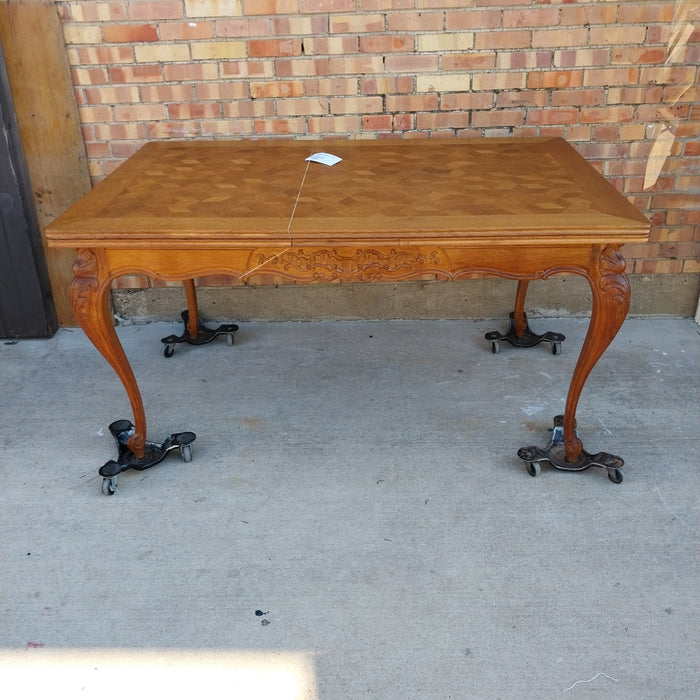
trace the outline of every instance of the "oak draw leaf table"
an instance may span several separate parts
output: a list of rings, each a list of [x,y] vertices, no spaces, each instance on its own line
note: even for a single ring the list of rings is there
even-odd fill
[[[199,320],[194,279],[211,274],[227,274],[246,282],[257,274],[303,283],[398,281],[416,279],[457,280],[476,274],[510,278],[519,281],[508,333],[487,333],[495,353],[503,339],[520,348],[549,340],[556,355],[563,336],[552,332],[539,336],[530,331],[524,309],[528,281],[575,273],[589,280],[593,313],[569,386],[563,414],[556,417],[549,447],[522,447],[518,453],[534,476],[544,461],[561,470],[578,471],[594,466],[605,468],[612,482],[622,481],[622,458],[606,453],[587,453],[576,431],[576,409],[586,378],[623,323],[629,307],[630,289],[620,246],[648,240],[650,222],[565,141],[559,138],[310,141],[306,140],[170,141],[148,143],[46,228],[47,245],[78,249],[70,295],[76,318],[90,340],[116,371],[130,400],[134,420],[116,420],[110,427],[118,446],[118,457],[101,467],[104,493],[114,493],[119,473],[127,469],[144,469],[160,462],[169,451],[178,449],[189,462],[194,432],[174,433],[163,443],[148,442],[145,412],[139,388],[114,327],[109,294],[112,281],[123,274],[142,274],[152,278],[183,281],[187,300],[184,335],[164,338],[171,353],[175,343],[203,344],[224,331],[231,337],[236,325],[208,330]],[[316,153],[330,153],[342,159],[333,166],[306,159]]]

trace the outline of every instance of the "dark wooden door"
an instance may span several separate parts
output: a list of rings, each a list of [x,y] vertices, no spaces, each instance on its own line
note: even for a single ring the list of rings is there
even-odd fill
[[[0,48],[0,337],[9,338],[50,337],[57,330],[57,320],[51,293],[39,227],[31,193],[31,189],[20,141],[3,57]]]

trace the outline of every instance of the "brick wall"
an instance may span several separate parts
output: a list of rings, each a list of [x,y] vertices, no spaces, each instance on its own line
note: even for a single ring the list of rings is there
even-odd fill
[[[320,137],[363,138],[434,138],[562,135],[655,222],[650,243],[626,246],[630,273],[700,273],[700,3],[696,0],[623,1],[529,0],[90,0],[55,2],[62,20],[92,177],[98,181],[148,140],[174,138]]]

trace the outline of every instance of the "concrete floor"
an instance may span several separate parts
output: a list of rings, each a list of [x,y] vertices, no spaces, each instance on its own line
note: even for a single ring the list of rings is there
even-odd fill
[[[145,396],[150,440],[161,442],[171,431],[197,432],[191,464],[172,455],[149,471],[123,473],[116,496],[103,497],[97,469],[116,453],[106,425],[131,414],[122,386],[80,330],[63,329],[51,340],[0,344],[2,443],[0,478],[0,682],[3,698],[71,698],[176,697],[341,700],[355,699],[694,698],[700,685],[700,423],[700,328],[690,319],[629,320],[590,376],[578,412],[578,430],[589,453],[607,449],[625,458],[625,482],[615,486],[601,469],[569,474],[546,467],[533,479],[515,453],[523,445],[547,446],[552,417],[563,410],[564,394],[588,321],[570,318],[531,321],[536,331],[557,330],[568,335],[561,356],[552,356],[546,346],[491,355],[482,335],[503,322],[423,321],[243,324],[231,349],[222,339],[204,348],[179,347],[172,359],[162,357],[159,338],[178,329],[163,323],[118,328]]]

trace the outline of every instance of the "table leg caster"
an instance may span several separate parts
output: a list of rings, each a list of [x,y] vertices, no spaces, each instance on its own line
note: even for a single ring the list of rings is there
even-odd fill
[[[226,335],[228,346],[233,346],[235,338],[235,332],[239,330],[238,324],[223,324],[215,329],[208,328],[199,320],[196,337],[191,335],[188,330],[189,312],[186,310],[181,313],[181,317],[184,323],[184,330],[182,335],[178,336],[173,334],[161,339],[161,343],[164,345],[163,350],[164,357],[169,358],[173,355],[177,344],[184,343],[197,346],[207,344],[211,342],[220,335]]]
[[[554,332],[547,332],[543,334],[537,334],[532,331],[527,323],[527,316],[524,314],[526,325],[525,331],[518,337],[515,328],[514,317],[514,313],[511,311],[509,330],[503,334],[498,331],[491,331],[485,334],[485,339],[491,341],[491,350],[493,354],[498,354],[501,348],[500,341],[506,341],[515,347],[525,348],[526,347],[532,347],[542,342],[549,342],[553,356],[561,354],[561,344],[565,339],[565,335]]]
[[[582,471],[591,467],[597,467],[605,469],[611,482],[618,484],[623,482],[622,468],[625,462],[618,456],[603,452],[592,454],[582,450],[578,458],[573,462],[566,459],[563,431],[563,416],[555,416],[554,421],[554,427],[551,441],[548,447],[544,449],[534,446],[520,448],[517,455],[527,463],[527,472],[534,477],[540,474],[542,462],[547,462],[557,469],[565,471]]]
[[[190,431],[172,434],[161,444],[146,442],[144,456],[139,458],[127,446],[128,439],[134,434],[134,425],[128,420],[118,420],[109,425],[109,429],[116,442],[118,450],[118,456],[116,460],[109,460],[99,470],[99,474],[103,479],[101,492],[105,495],[113,495],[117,492],[119,475],[124,471],[131,469],[142,471],[158,464],[172,451],[178,449],[184,462],[192,462],[192,443],[196,438],[196,434]]]

